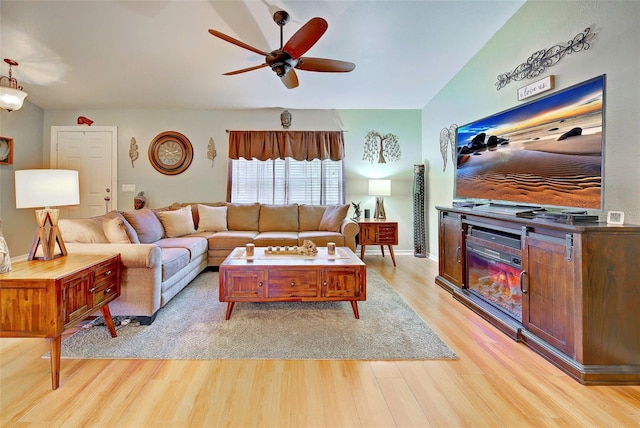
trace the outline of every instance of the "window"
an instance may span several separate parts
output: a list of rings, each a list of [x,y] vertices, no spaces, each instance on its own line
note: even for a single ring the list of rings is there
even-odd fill
[[[310,161],[300,161],[289,158],[260,161],[256,159],[248,160],[240,158],[230,160],[229,184],[230,202],[242,203],[258,202],[272,204],[287,204],[291,203],[325,205],[334,204],[344,204],[343,160],[336,161],[315,159]]]

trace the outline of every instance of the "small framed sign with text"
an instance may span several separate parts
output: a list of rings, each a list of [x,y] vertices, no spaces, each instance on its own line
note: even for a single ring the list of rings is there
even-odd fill
[[[519,102],[525,99],[539,94],[550,90],[554,89],[555,85],[555,80],[554,75],[550,75],[543,79],[528,85],[519,89],[517,93]]]

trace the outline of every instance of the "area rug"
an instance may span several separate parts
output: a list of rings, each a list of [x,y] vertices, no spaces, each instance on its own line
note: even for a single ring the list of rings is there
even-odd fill
[[[97,325],[80,330],[62,343],[62,358],[200,359],[314,359],[383,360],[456,359],[456,355],[377,273],[371,270],[367,270],[367,301],[358,302],[360,319],[355,319],[349,302],[236,303],[230,320],[224,321],[226,303],[218,302],[218,272],[205,270],[160,311],[151,326],[141,326],[134,320],[117,320],[117,338],[111,338],[106,327]]]

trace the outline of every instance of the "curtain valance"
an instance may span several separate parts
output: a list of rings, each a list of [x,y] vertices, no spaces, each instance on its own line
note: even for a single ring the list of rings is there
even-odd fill
[[[298,161],[318,159],[323,160],[331,159],[335,161],[344,159],[344,140],[343,131],[229,131],[229,159],[236,159],[243,158],[249,160],[255,158],[262,161],[266,160],[283,159],[290,157]]]

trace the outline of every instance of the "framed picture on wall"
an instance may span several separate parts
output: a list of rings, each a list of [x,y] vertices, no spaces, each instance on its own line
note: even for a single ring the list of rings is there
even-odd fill
[[[13,138],[4,137],[0,136],[0,165],[13,165]]]

